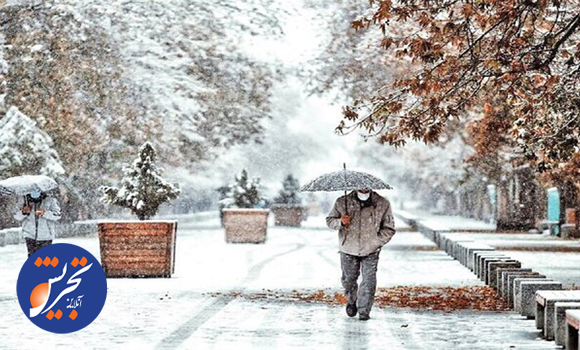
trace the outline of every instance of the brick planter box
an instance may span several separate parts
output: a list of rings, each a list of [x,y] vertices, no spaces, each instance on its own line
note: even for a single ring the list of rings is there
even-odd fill
[[[99,236],[100,245],[101,261],[106,277],[170,277],[174,271],[175,261],[175,249],[177,225],[176,221],[116,221],[114,222],[99,222],[97,225]]]
[[[275,204],[271,206],[271,208],[274,215],[274,221],[276,226],[281,226],[300,227],[302,222],[305,215],[306,209],[299,205]]]
[[[231,243],[263,243],[266,241],[267,233],[267,221],[269,213],[269,210],[265,209],[223,209],[223,219],[226,236],[226,242]]]

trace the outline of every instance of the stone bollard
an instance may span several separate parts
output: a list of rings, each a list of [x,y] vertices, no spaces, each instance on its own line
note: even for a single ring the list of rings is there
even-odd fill
[[[487,248],[473,248],[468,251],[466,266],[467,267],[472,271],[474,271],[475,265],[475,260],[477,256],[477,253],[491,252],[495,252],[495,248],[491,247]]]
[[[458,260],[462,265],[465,265],[463,255],[464,257],[464,251],[466,246],[472,244],[473,244],[477,243],[470,239],[458,239],[454,241],[452,252],[452,256]]]
[[[531,318],[535,318],[536,314],[536,292],[540,290],[561,290],[563,285],[559,282],[553,281],[522,281],[520,284],[520,314],[525,317]]]
[[[540,275],[538,276],[525,276],[527,277],[514,276],[513,283],[508,286],[508,293],[510,293],[511,301],[513,304],[513,309],[517,312],[521,312],[521,283],[524,281],[539,281],[537,280],[546,281],[553,281],[545,277],[547,276]],[[509,292],[509,289],[511,289],[511,292]],[[510,299],[507,300],[510,302]]]
[[[504,253],[497,251],[483,251],[481,252],[477,251],[479,252],[474,252],[473,262],[473,266],[472,270],[479,278],[479,268],[481,261],[483,257],[493,257],[491,256],[500,257],[504,257],[505,255]]]
[[[512,268],[509,267],[505,268],[498,268],[496,271],[496,286],[495,286],[499,294],[499,295],[503,297],[504,293],[504,286],[507,282],[507,276],[511,275],[510,274],[510,273],[517,274],[527,272],[531,272],[531,269],[517,268]]]
[[[488,269],[486,277],[486,284],[497,290],[497,270],[501,268],[521,268],[521,262],[514,260],[507,260],[509,261],[496,262],[492,262],[488,265]]]
[[[435,242],[436,245],[442,250],[449,254],[447,247],[447,242],[446,233],[443,233],[439,235],[439,242]]]
[[[500,295],[509,302],[509,287],[509,282],[513,283],[513,279],[517,276],[521,277],[539,275],[539,273],[535,272],[530,269],[514,269],[514,271],[506,271],[502,273],[502,278],[500,289]],[[510,305],[511,308],[514,305]]]
[[[485,284],[487,281],[487,274],[489,270],[489,264],[492,262],[499,262],[516,261],[512,259],[509,257],[505,256],[503,257],[484,257],[482,258],[482,262],[480,265],[480,278]]]
[[[434,230],[432,233],[432,239],[434,243],[438,246],[440,246],[440,238],[441,232]]]
[[[461,248],[460,249],[460,255],[459,259],[464,266],[469,267],[470,265],[470,258],[473,252],[477,250],[478,251],[494,251],[495,249],[489,245],[478,242],[465,242],[460,244]]]
[[[441,232],[439,233],[438,233],[435,240],[435,244],[443,250],[449,255],[451,255],[450,251],[453,241],[448,235],[450,234],[446,232]]]

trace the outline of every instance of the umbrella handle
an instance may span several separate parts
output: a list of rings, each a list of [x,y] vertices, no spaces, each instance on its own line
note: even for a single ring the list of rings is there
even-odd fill
[[[346,172],[346,163],[343,163],[344,175],[345,185],[345,189],[346,187],[347,183]],[[348,215],[347,200],[347,191],[345,190],[345,211],[346,215]]]
[[[347,192],[345,189],[345,196],[344,194],[345,202],[345,212],[348,217],[347,197]],[[342,244],[343,246],[345,242],[347,237],[347,232],[349,231],[345,232],[344,238],[342,242]]]
[[[347,192],[345,189],[344,199],[345,197],[344,203],[345,201],[345,212],[347,216],[348,214],[347,198]]]

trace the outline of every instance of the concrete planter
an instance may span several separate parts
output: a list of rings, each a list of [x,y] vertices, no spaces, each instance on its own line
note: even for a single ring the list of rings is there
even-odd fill
[[[115,221],[113,222],[99,222],[97,226],[99,235],[101,258],[101,263],[107,277],[171,277],[175,266],[175,253],[177,221]]]
[[[226,236],[226,242],[231,243],[263,243],[266,241],[267,233],[267,221],[269,213],[269,210],[265,209],[223,209],[223,219]]]
[[[274,215],[274,221],[276,226],[281,226],[300,227],[304,217],[306,214],[306,210],[303,206],[297,205],[280,204],[276,204],[271,206],[272,211]]]

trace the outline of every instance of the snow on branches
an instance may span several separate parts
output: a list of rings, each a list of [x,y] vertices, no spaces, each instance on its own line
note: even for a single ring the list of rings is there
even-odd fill
[[[275,203],[284,204],[302,204],[302,199],[300,195],[300,186],[298,181],[291,173],[283,180],[283,187],[280,191],[278,195],[274,200]]]
[[[141,148],[139,152],[139,157],[135,160],[131,166],[125,167],[121,188],[117,188],[105,186],[100,188],[104,194],[102,199],[104,203],[116,205],[130,209],[140,220],[144,220],[148,219],[156,214],[160,205],[168,201],[175,199],[180,194],[180,190],[177,184],[171,184],[161,177],[161,170],[155,164],[156,153],[152,145],[147,141]]]
[[[53,177],[62,176],[65,172],[57,152],[53,147],[53,140],[47,133],[37,127],[36,122],[23,113],[16,107],[12,105],[4,117],[0,119],[0,172],[3,177],[15,176],[25,174],[43,174]]]
[[[271,68],[251,57],[241,46],[246,37],[259,34],[268,37],[276,37],[280,34],[277,6],[266,0],[251,0],[245,1],[229,0],[216,2],[212,0],[144,1],[114,2],[103,0],[85,2],[59,0],[67,9],[81,18],[83,25],[97,32],[104,32],[118,54],[120,68],[127,87],[128,100],[133,101],[144,124],[154,121],[156,125],[148,136],[169,164],[194,162],[210,159],[224,149],[234,145],[259,140],[263,131],[260,121],[270,114],[270,92],[274,76]]]
[[[451,122],[465,118],[467,113],[475,108],[482,108],[481,118],[486,125],[493,125],[496,120],[506,126],[500,130],[510,143],[517,144],[520,155],[541,170],[555,168],[568,161],[579,152],[580,138],[579,98],[580,92],[580,10],[576,3],[551,0],[534,2],[517,0],[469,3],[450,1],[429,2],[414,0],[406,1],[378,0],[370,2],[372,13],[352,22],[352,27],[359,30],[373,26],[379,28],[384,38],[375,45],[376,56],[386,56],[399,59],[401,64],[413,65],[419,67],[375,90],[371,98],[362,97],[344,109],[344,119],[337,129],[344,134],[360,127],[384,143],[400,147],[409,139],[432,143],[439,139]],[[402,32],[398,29],[406,26],[409,30]]]
[[[261,186],[259,178],[255,178],[249,179],[247,172],[244,168],[241,173],[236,176],[234,182],[228,186],[227,192],[225,194],[225,198],[221,201],[226,207],[235,208],[255,208],[264,206],[265,202],[261,195],[260,190]]]

